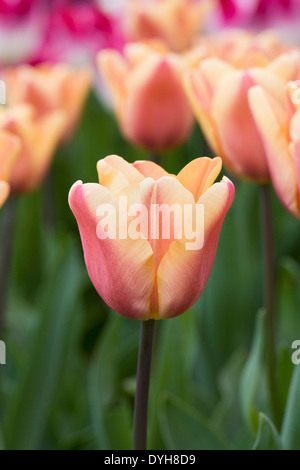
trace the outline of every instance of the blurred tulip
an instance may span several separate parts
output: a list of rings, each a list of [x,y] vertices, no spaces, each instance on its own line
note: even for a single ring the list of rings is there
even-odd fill
[[[267,28],[273,28],[277,30],[281,36],[294,42],[296,37],[300,40],[299,33],[300,4],[299,0],[218,0],[219,8],[215,11],[213,27],[242,27],[254,30],[263,30]]]
[[[300,91],[297,86],[297,83],[292,82],[288,85],[291,98],[287,97],[281,104],[282,111],[278,113],[279,106],[273,102],[263,88],[258,86],[254,87],[250,92],[249,98],[250,104],[266,153],[267,160],[272,181],[276,192],[283,205],[296,217],[300,219],[300,105]]]
[[[222,157],[225,165],[237,176],[248,178],[258,182],[263,182],[269,180],[269,172],[263,143],[257,128],[249,102],[249,93],[254,86],[261,85],[264,89],[271,102],[276,104],[278,114],[284,111],[285,84],[287,80],[293,79],[299,74],[299,55],[296,51],[280,56],[265,67],[252,67],[239,70],[228,63],[216,58],[204,59],[198,69],[186,72],[184,80],[186,92],[196,116],[207,139],[214,152]]]
[[[47,17],[46,14],[47,9],[45,3],[37,0],[0,0],[0,59],[2,64],[17,63],[30,60],[36,51],[40,44],[45,30]]]
[[[47,28],[43,41],[38,51],[37,51],[35,60],[39,62],[67,62],[75,66],[90,65],[94,63],[97,52],[104,48],[111,48],[122,49],[124,42],[123,34],[118,15],[109,14],[102,10],[96,1],[89,1],[83,0],[75,2],[64,0],[62,1],[51,2],[51,8],[49,12]]]
[[[17,155],[17,158],[13,165],[9,182],[13,193],[20,193],[29,191],[35,189],[40,183],[47,172],[52,158],[63,132],[65,125],[65,115],[60,111],[55,111],[44,115],[36,120],[34,116],[34,109],[28,105],[17,105],[13,107],[0,110],[0,130],[7,131],[20,139],[20,149]]]
[[[142,0],[128,0],[125,12],[125,33],[129,41],[139,41],[156,38],[163,39],[173,51],[180,52],[191,46],[196,35],[199,31],[213,5],[212,0],[203,0],[199,1],[191,0],[156,0],[150,1]]]
[[[225,216],[234,198],[234,186],[226,177],[219,183],[213,184],[221,169],[221,159],[198,158],[190,163],[176,176],[169,174],[156,164],[148,161],[138,161],[131,165],[120,157],[113,155],[99,161],[97,166],[100,184],[89,184],[75,183],[69,193],[69,203],[79,227],[87,269],[91,280],[99,294],[108,305],[122,315],[139,320],[171,318],[183,313],[194,304],[202,292],[208,279],[214,261],[220,230]],[[99,210],[108,205],[113,208],[120,228],[122,221],[134,218],[132,208],[136,207],[144,219],[140,223],[139,237],[134,237],[131,232],[131,222],[126,228],[125,233],[119,234],[115,238],[107,236],[105,220],[99,216]],[[176,206],[182,209],[189,205],[191,209],[189,218],[181,218],[174,212],[173,229],[166,238],[159,229],[159,236],[153,236],[153,212],[157,206],[170,208]],[[188,250],[185,228],[192,218],[195,229],[194,239],[203,231],[203,246]],[[193,218],[198,206],[204,207],[204,219]],[[130,202],[129,213],[128,208],[121,205],[121,195]],[[175,237],[175,232],[181,230],[182,237]]]
[[[194,121],[193,116],[182,86],[182,74],[185,67],[183,59],[175,54],[160,53],[159,51],[140,43],[133,43],[125,47],[124,56],[113,50],[104,50],[99,53],[99,67],[109,87],[113,97],[113,104],[119,125],[125,137],[135,144],[140,146],[152,152],[159,152],[165,149],[174,147],[184,142],[190,134]]]
[[[8,132],[0,131],[0,209],[9,195],[9,186],[8,182],[11,174],[12,167],[17,156],[17,154],[20,149],[20,143],[17,137],[12,134]]]
[[[89,91],[92,79],[90,69],[84,67],[75,69],[66,64],[57,64],[55,65],[45,64],[34,66],[30,66],[26,65],[14,67],[6,70],[5,75],[5,80],[7,84],[7,100],[9,104],[30,104],[35,110],[35,117],[39,119],[49,113],[56,111],[64,111],[66,118],[65,123],[64,138],[67,139],[72,135],[76,126]]]
[[[238,68],[246,68],[256,66],[265,66],[280,55],[291,51],[291,47],[282,42],[276,34],[272,31],[267,31],[257,34],[241,29],[232,29],[223,31],[205,36],[200,38],[195,42],[195,46],[189,51],[190,56],[192,53],[197,59],[197,50],[199,55],[198,64],[201,59],[212,57],[217,57],[229,63]]]

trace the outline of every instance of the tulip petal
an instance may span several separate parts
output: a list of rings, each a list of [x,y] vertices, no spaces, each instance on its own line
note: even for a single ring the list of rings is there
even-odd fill
[[[182,215],[184,206],[186,204],[193,206],[195,203],[193,196],[175,177],[168,176],[159,179],[155,184],[149,209],[150,219],[149,223],[151,230],[155,230],[152,223],[155,217],[154,212],[160,206],[163,210],[163,205],[180,210]],[[163,256],[164,256],[175,237],[175,235],[182,227],[183,221],[174,228],[174,223],[177,219],[176,215],[173,217],[168,218],[168,212],[165,212],[159,227],[159,235],[157,239],[149,237],[149,241],[153,249],[154,255],[154,265],[157,268]],[[169,232],[169,236],[163,237],[164,229],[166,229],[166,233]]]
[[[283,129],[279,124],[272,108],[264,91],[261,87],[257,86],[251,89],[249,93],[249,102],[258,128],[263,140],[266,152],[266,156],[273,184],[279,198],[286,207],[295,215],[299,214],[299,207],[297,195],[297,189],[296,174],[293,159],[290,153],[287,139]]]
[[[162,177],[166,176],[170,175],[161,167],[157,164],[153,162],[149,161],[134,161],[133,166],[145,177],[150,177],[154,179],[155,181]]]
[[[97,168],[99,179],[99,183],[107,188],[113,192],[117,192],[130,184],[135,183],[141,182],[143,178],[139,171],[131,164],[122,158],[116,155],[111,155],[97,162]]]
[[[111,89],[113,96],[115,93],[118,98],[124,93],[124,78],[128,70],[128,66],[123,58],[116,50],[112,49],[104,49],[100,51],[97,57],[97,61],[100,71]]]
[[[211,109],[216,79],[212,79],[211,85],[208,83],[208,79],[205,75],[201,67],[197,70],[189,71],[184,74],[183,81],[186,94],[192,109],[199,123],[201,128],[214,152],[221,155],[223,154],[221,145],[216,125],[211,116]],[[219,77],[220,77],[229,70],[225,66],[221,74],[221,71]]]
[[[221,170],[222,166],[222,162],[221,158],[217,157],[213,159],[206,157],[202,157],[192,161],[181,170],[177,177],[181,184],[193,194],[195,202],[198,201],[199,197],[212,185],[219,174]]]
[[[7,182],[3,181],[0,180],[0,208],[2,207],[7,198],[9,194],[9,185]]]
[[[182,88],[181,73],[174,63],[155,55],[137,66],[128,77],[128,95],[125,103],[120,109],[120,118],[125,136],[135,143],[155,152],[170,147],[178,145],[184,141],[191,130],[194,121],[193,116]]]
[[[222,157],[229,168],[233,168],[236,174],[263,181],[268,180],[269,174],[263,146],[261,139],[252,116],[248,101],[248,90],[255,84],[249,72],[239,71],[227,74],[221,81],[214,96],[212,111],[212,115],[217,127],[220,140],[223,151]]]
[[[89,184],[83,185],[79,181],[70,189],[69,200],[70,206],[77,220],[81,236],[85,260],[90,279],[99,294],[110,307],[119,313],[130,318],[141,320],[146,320],[149,315],[151,293],[154,287],[155,277],[153,261],[153,252],[148,241],[141,238],[134,241],[128,237],[124,239],[100,239],[97,235],[97,230],[102,230],[101,217],[97,216],[97,210],[101,204],[109,204],[115,208],[117,216],[119,216],[118,204],[112,193],[105,188],[97,184]]]
[[[224,218],[234,198],[234,186],[226,177],[220,183],[216,183],[201,196],[197,204],[204,204],[204,227],[197,223],[197,234],[204,230],[204,245],[202,249],[198,250],[187,250],[186,245],[187,239],[182,239],[174,240],[170,246],[168,251],[160,263],[157,274],[158,303],[159,307],[159,318],[169,318],[180,314],[188,309],[197,301],[203,290],[210,274],[215,256],[219,235]]]
[[[8,181],[11,173],[12,166],[17,156],[17,153],[20,149],[20,141],[16,136],[11,133],[3,131],[0,131],[0,179],[3,180]]]
[[[296,79],[299,66],[299,52],[294,50],[293,52],[284,54],[280,54],[277,58],[270,63],[267,68],[273,73],[275,74],[285,82]]]

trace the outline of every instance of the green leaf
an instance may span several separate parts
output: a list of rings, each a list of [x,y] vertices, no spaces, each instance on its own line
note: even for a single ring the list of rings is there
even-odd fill
[[[59,376],[64,358],[65,348],[80,289],[82,277],[81,265],[77,251],[69,248],[69,253],[61,259],[62,252],[53,263],[44,294],[41,298],[40,313],[40,321],[36,332],[30,357],[21,384],[18,389],[8,414],[7,433],[8,449],[38,449],[42,440],[56,388],[59,383]]]
[[[182,450],[215,450],[228,449],[229,446],[219,428],[198,412],[176,396],[169,393],[164,396],[161,403],[159,416],[160,420],[161,432],[166,444],[166,448],[173,450],[181,449]]]
[[[264,340],[264,322],[265,314],[262,308],[258,313],[255,328],[253,341],[249,356],[247,360],[242,374],[240,388],[240,398],[243,414],[249,429],[256,433],[258,425],[258,414],[254,403],[263,364]]]
[[[0,426],[0,450],[4,450],[5,449],[5,445],[3,435],[2,429]]]
[[[252,450],[283,450],[284,448],[279,435],[274,425],[271,421],[265,414],[259,412],[259,423],[257,437]]]
[[[185,400],[189,402],[192,396],[191,376],[192,374],[193,358],[197,352],[196,319],[195,313],[192,309],[182,315],[164,322],[157,322],[152,363],[149,405],[149,429],[148,438],[149,448],[158,449],[164,448],[160,434],[158,400],[150,398],[160,396],[164,393],[176,390],[176,394]]]
[[[278,358],[278,385],[280,393],[281,400],[282,406],[282,410],[286,409],[285,408],[289,390],[289,388],[293,372],[293,363],[291,360],[291,353],[290,348],[282,347],[280,350]]]
[[[99,450],[107,450],[117,448],[122,449],[131,448],[132,434],[131,424],[128,418],[128,411],[124,403],[120,408],[117,402],[118,376],[119,370],[118,363],[120,347],[119,335],[123,318],[116,313],[112,313],[104,330],[100,338],[91,363],[88,378],[88,391],[92,424],[94,429],[97,441],[97,446]]]
[[[287,450],[300,450],[300,399],[299,401],[300,393],[300,365],[295,365],[293,374],[288,395],[287,403],[284,415],[283,423],[281,433],[281,438],[284,445]]]

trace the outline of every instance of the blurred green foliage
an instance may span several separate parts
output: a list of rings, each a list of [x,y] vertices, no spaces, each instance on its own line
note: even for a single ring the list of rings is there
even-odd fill
[[[96,162],[110,153],[118,154],[130,161],[147,158],[146,152],[134,148],[121,137],[113,116],[102,108],[95,96],[91,94],[77,132],[72,141],[58,150],[47,186],[18,200],[9,285],[5,341],[7,348],[7,365],[0,365],[0,449],[130,449],[139,331],[139,323],[127,319],[110,310],[98,296],[87,275],[77,225],[68,205],[68,193],[71,186],[78,179],[88,182],[97,181]],[[300,414],[300,366],[293,366],[291,359],[293,341],[300,338],[300,224],[283,209],[273,193],[272,198],[276,243],[278,377],[283,406],[286,410],[282,430],[274,428],[265,377],[264,316],[260,311],[263,301],[261,239],[257,188],[253,183],[236,181],[236,197],[222,228],[216,258],[210,278],[200,299],[192,309],[180,317],[158,323],[154,349],[149,416],[149,449],[251,449],[300,448],[299,418]],[[199,156],[211,155],[199,129],[196,125],[192,137],[186,145],[162,156],[162,167],[175,174],[189,161]],[[53,197],[52,221],[44,207],[49,206]]]

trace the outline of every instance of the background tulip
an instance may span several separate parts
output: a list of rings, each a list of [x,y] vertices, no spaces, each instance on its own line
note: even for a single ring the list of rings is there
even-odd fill
[[[267,161],[273,185],[279,198],[283,204],[295,217],[300,218],[300,122],[299,93],[296,83],[290,83],[288,87],[292,98],[288,97],[281,103],[282,112],[278,113],[278,105],[274,106],[273,102],[262,87],[254,87],[250,93],[250,105],[265,149]]]
[[[179,52],[191,46],[194,38],[199,31],[210,10],[212,9],[213,3],[206,0],[201,1],[187,0],[161,0],[151,1],[129,0],[125,12],[125,33],[130,41],[138,41],[148,39],[159,38],[164,40],[174,52]]]
[[[7,182],[0,180],[0,208],[2,207],[7,198],[9,194],[9,185]]]
[[[64,138],[68,138],[74,131],[90,88],[92,78],[90,69],[85,67],[74,69],[66,64],[58,64],[54,65],[46,64],[34,66],[25,65],[7,69],[4,77],[7,84],[7,100],[9,104],[29,104],[35,109],[35,117],[38,119],[49,113],[56,111],[60,111],[64,112],[66,119],[65,121]]]
[[[99,184],[83,184],[77,181],[70,191],[69,204],[77,220],[81,236],[86,264],[90,278],[99,294],[111,308],[130,318],[142,320],[170,318],[181,314],[194,304],[200,295],[208,279],[214,260],[220,230],[225,216],[232,202],[234,195],[234,185],[226,178],[219,183],[213,184],[221,169],[221,159],[199,158],[188,164],[176,177],[167,173],[159,166],[150,162],[136,162],[132,165],[117,156],[110,156],[98,162]],[[169,239],[163,239],[160,233],[159,239],[152,239],[145,234],[140,239],[132,239],[128,231],[123,239],[98,238],[97,231],[106,229],[97,213],[99,205],[107,203],[112,205],[116,210],[118,221],[128,214],[117,206],[121,195],[126,195],[131,203],[141,204],[147,208],[149,214],[153,204],[181,205],[190,204],[194,211],[197,204],[204,204],[204,247],[199,250],[186,250],[185,245],[187,241],[184,237],[176,239],[171,235]],[[199,231],[203,229],[200,223],[195,230]]]
[[[194,122],[192,113],[183,89],[181,80],[185,64],[184,60],[176,55],[163,53],[141,44],[130,44],[125,49],[124,56],[113,50],[102,51],[99,55],[99,66],[102,73],[109,86],[113,99],[113,104],[120,127],[125,137],[135,144],[143,147],[150,151],[157,152],[179,145],[186,140],[190,133]]]
[[[13,164],[17,156],[17,152],[19,151],[20,147],[20,143],[17,137],[7,132],[0,131],[0,208],[2,206],[8,196],[9,192],[9,186],[8,182]]]
[[[0,129],[9,132],[19,138],[20,144],[20,150],[13,165],[9,181],[13,193],[17,193],[29,191],[35,189],[44,177],[47,171],[56,148],[61,138],[65,125],[65,117],[63,113],[59,111],[46,114],[38,119],[34,117],[35,111],[30,105],[21,105],[1,110],[0,117]]]
[[[246,0],[242,1],[236,0],[218,0],[218,9],[215,10],[216,14],[213,19],[211,27],[215,28],[226,27],[240,27],[258,31],[271,28],[277,30],[281,37],[286,38],[295,42],[299,41],[299,31],[298,26],[300,14],[300,5],[298,0]]]
[[[197,69],[186,72],[184,80],[186,92],[195,114],[208,141],[214,152],[220,155],[228,169],[238,176],[245,177],[260,182],[269,180],[269,172],[263,143],[257,128],[249,102],[249,93],[254,86],[261,85],[272,102],[277,103],[278,108],[277,113],[284,112],[285,82],[298,74],[299,58],[298,53],[291,53],[282,55],[264,67],[254,67],[239,69],[228,63],[217,58],[211,58],[203,60]]]

